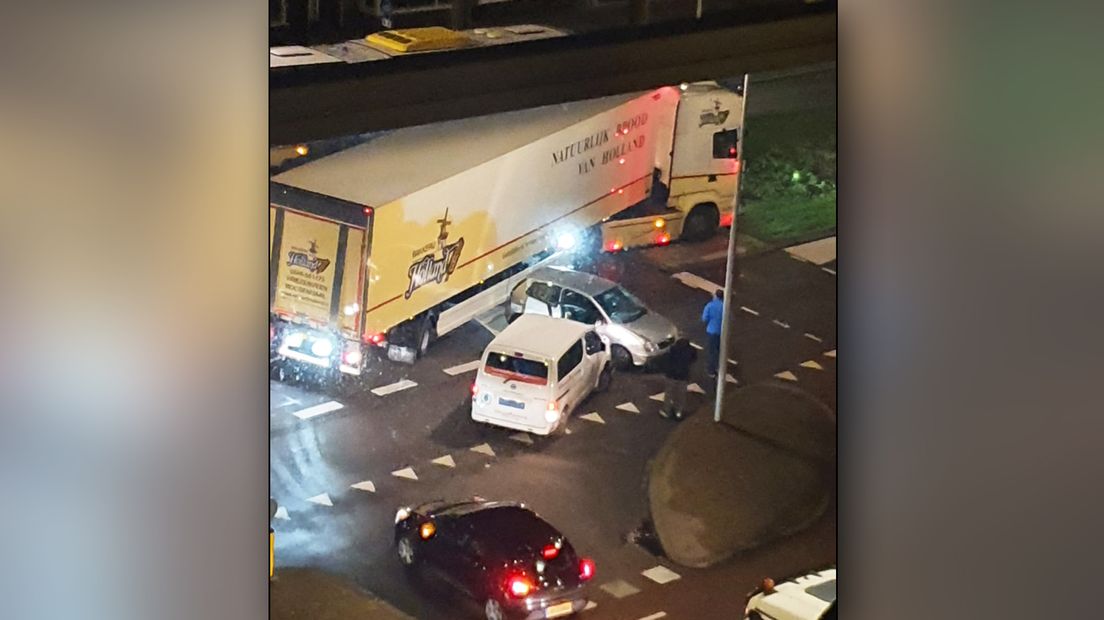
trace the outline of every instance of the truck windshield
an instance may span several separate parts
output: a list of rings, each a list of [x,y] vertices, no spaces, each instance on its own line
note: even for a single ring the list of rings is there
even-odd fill
[[[615,286],[596,296],[596,300],[613,322],[618,323],[629,323],[643,316],[647,311],[641,302],[619,286]]]
[[[540,361],[521,358],[506,354],[493,352],[488,356],[484,371],[489,375],[501,377],[505,379],[540,385],[546,385],[548,376],[548,367],[546,363]]]

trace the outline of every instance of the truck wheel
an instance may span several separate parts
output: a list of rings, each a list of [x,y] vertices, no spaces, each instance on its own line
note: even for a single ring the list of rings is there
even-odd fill
[[[611,346],[611,356],[615,367],[619,370],[625,370],[631,368],[633,365],[633,361],[632,356],[626,348],[617,344]]]
[[[703,241],[713,236],[718,228],[720,222],[719,211],[715,205],[705,202],[694,207],[686,219],[682,235],[686,239],[692,241]]]
[[[425,356],[431,343],[436,340],[435,323],[433,316],[427,315],[419,324],[416,343],[417,355],[419,359]]]

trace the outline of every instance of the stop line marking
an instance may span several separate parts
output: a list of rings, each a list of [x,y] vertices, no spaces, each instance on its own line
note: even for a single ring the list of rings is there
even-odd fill
[[[408,379],[403,379],[403,380],[387,385],[375,388],[370,391],[377,396],[385,396],[400,391],[415,387],[419,384]]]
[[[477,370],[481,364],[481,360],[477,359],[467,363],[461,364],[444,369],[444,373],[454,376]]]
[[[330,412],[342,409],[344,405],[336,401],[329,401],[317,405],[293,412],[293,415],[302,420],[308,419]]]

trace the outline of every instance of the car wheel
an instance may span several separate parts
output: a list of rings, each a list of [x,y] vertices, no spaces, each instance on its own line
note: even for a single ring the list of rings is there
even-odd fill
[[[631,355],[627,349],[620,345],[612,345],[611,350],[611,356],[615,367],[619,370],[625,370],[633,366],[633,360]]]
[[[702,241],[710,238],[715,234],[720,221],[718,208],[711,204],[701,204],[694,207],[686,219],[682,235],[686,239],[690,241]]]
[[[605,392],[609,389],[612,379],[612,369],[608,363],[603,368],[599,376],[596,388],[596,392]]]
[[[399,540],[397,547],[397,552],[400,560],[405,567],[409,568],[413,567],[416,558],[413,544],[409,538],[404,537]]]
[[[486,620],[505,620],[506,616],[501,603],[494,598],[490,598],[485,602],[484,609]]]

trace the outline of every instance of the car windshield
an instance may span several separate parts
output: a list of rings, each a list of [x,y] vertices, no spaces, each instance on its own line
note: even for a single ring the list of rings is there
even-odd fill
[[[490,375],[523,382],[543,385],[547,383],[548,373],[548,365],[541,361],[526,359],[502,353],[493,352],[488,356],[484,371]]]
[[[642,303],[621,287],[615,286],[596,296],[595,299],[614,323],[631,323],[648,312]]]

